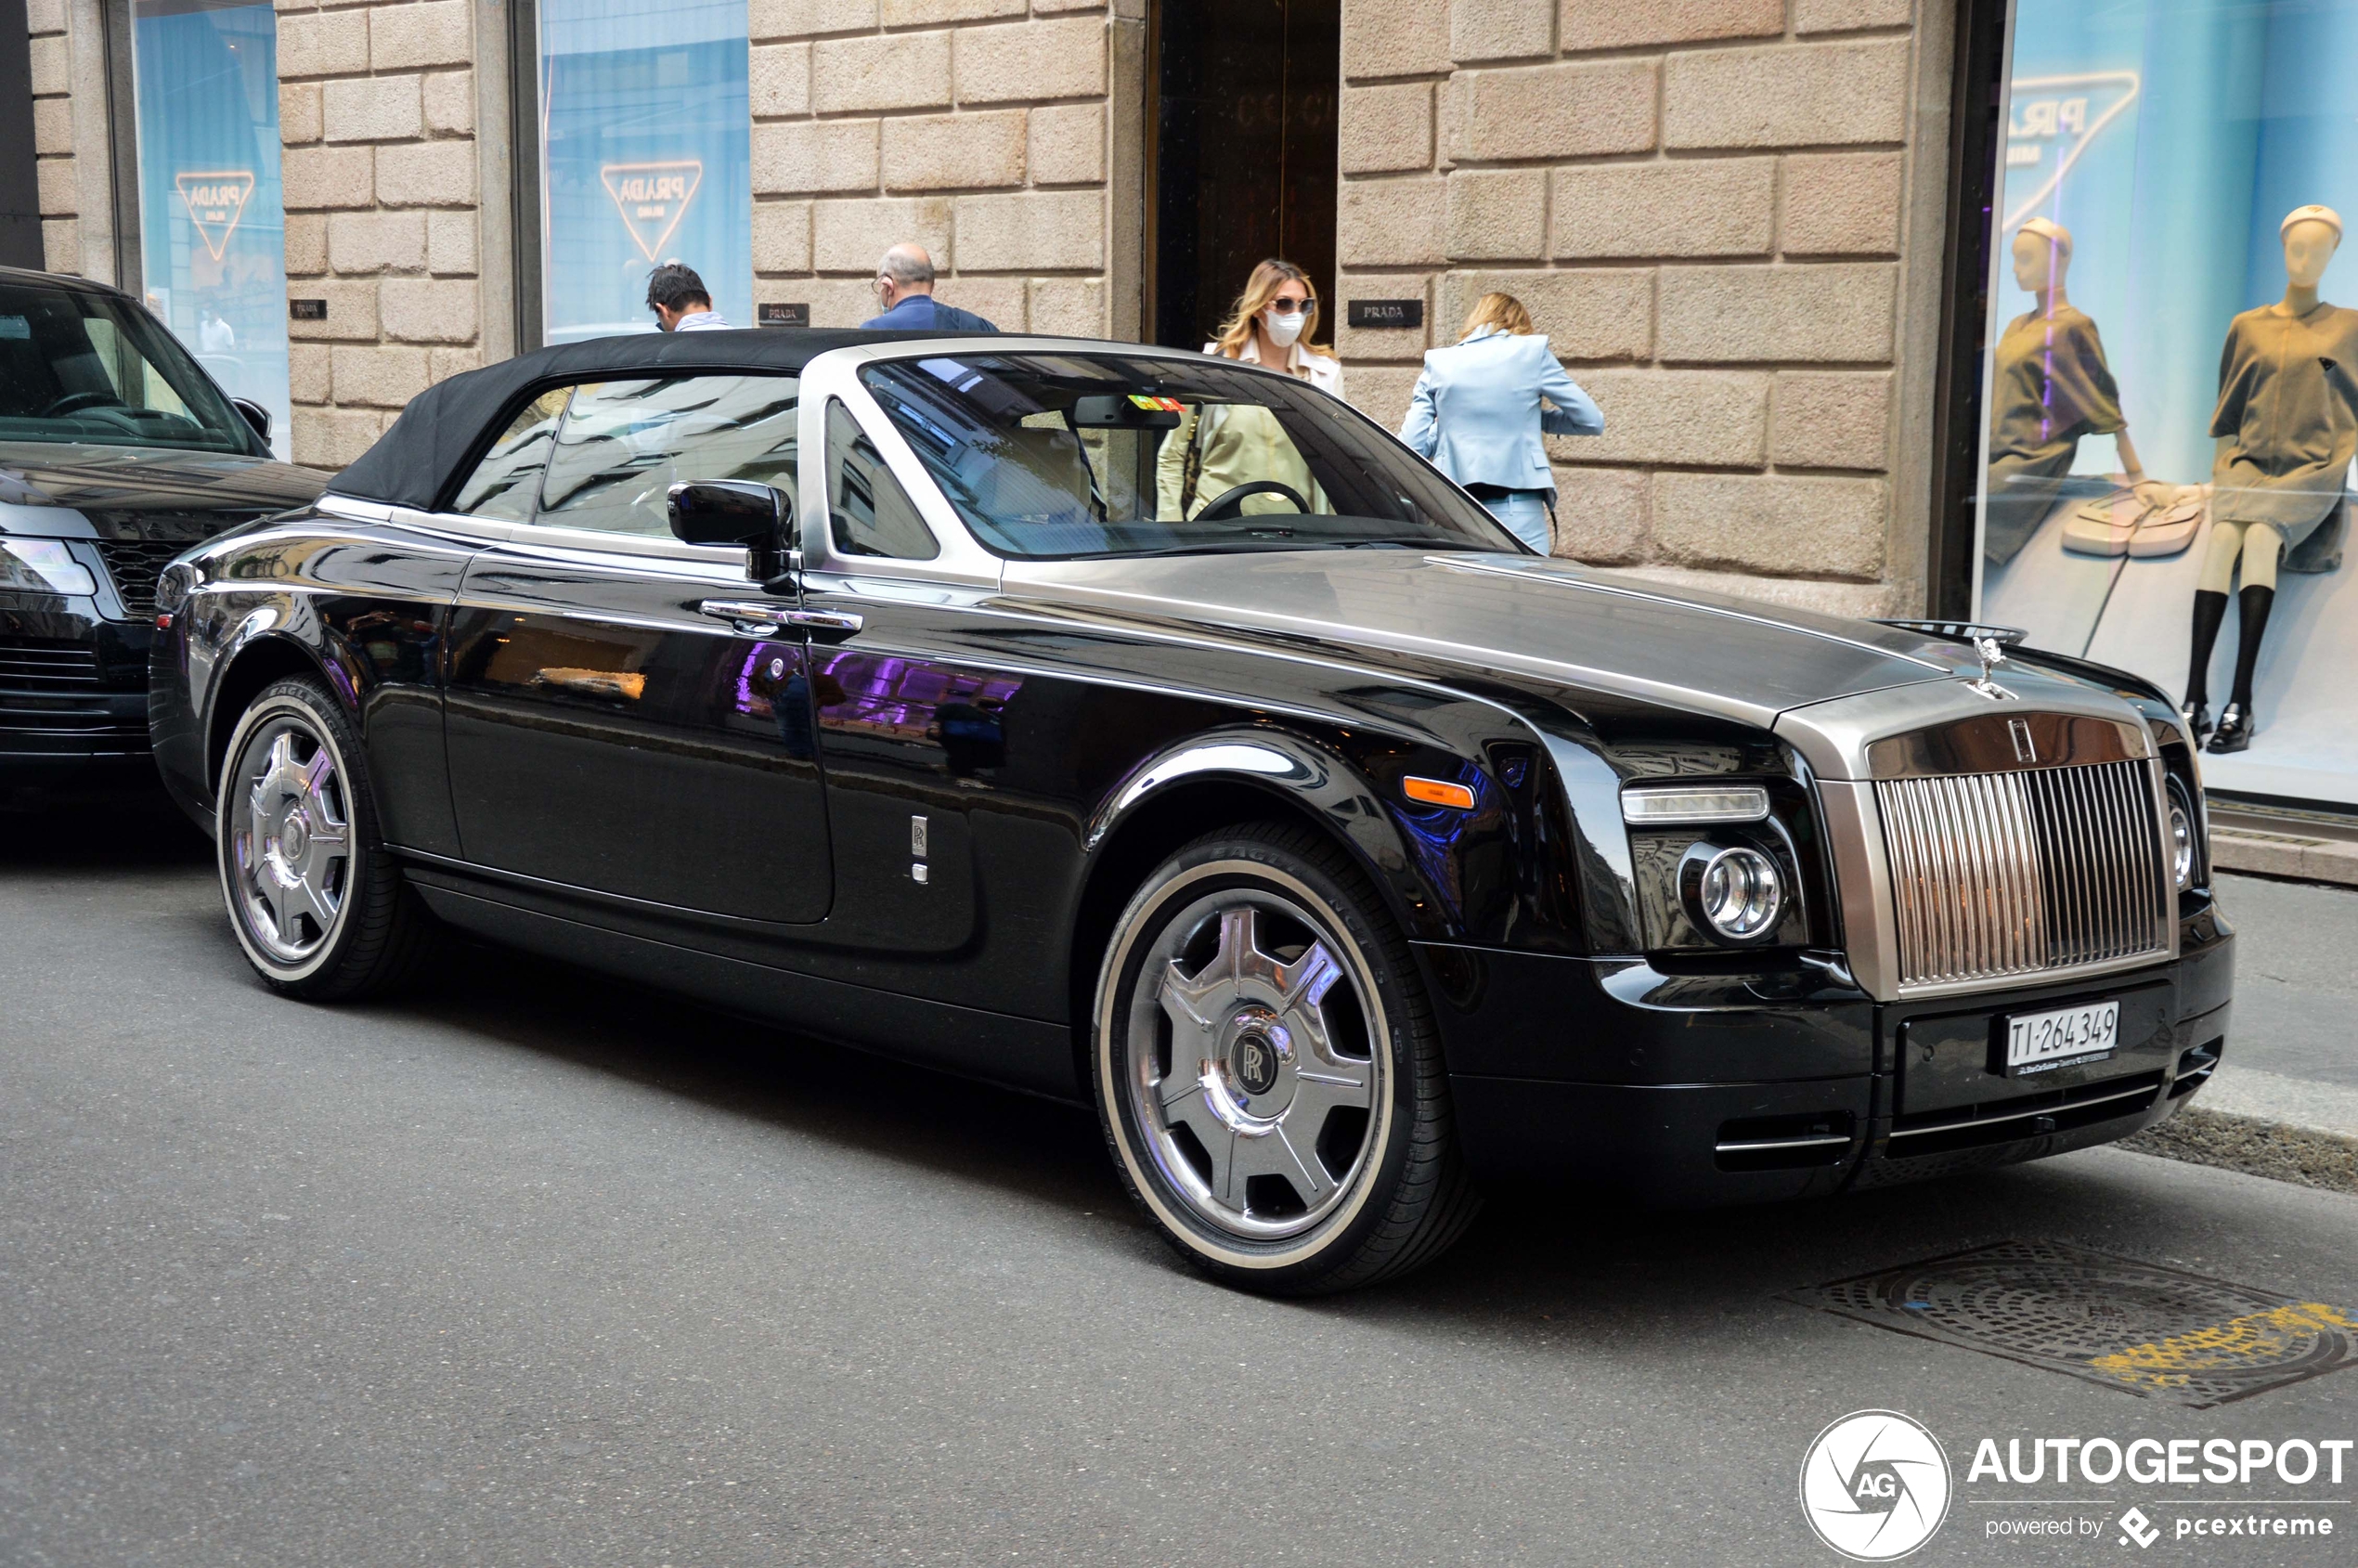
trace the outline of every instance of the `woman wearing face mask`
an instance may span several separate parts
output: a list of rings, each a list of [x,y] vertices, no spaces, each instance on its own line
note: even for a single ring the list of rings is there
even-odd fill
[[[1567,375],[1522,304],[1512,295],[1495,292],[1483,295],[1469,316],[1458,343],[1428,352],[1399,439],[1466,488],[1526,545],[1541,555],[1551,554],[1553,478],[1542,434],[1600,434],[1605,426],[1597,404]]]
[[[1162,444],[1158,461],[1158,515],[1167,520],[1192,517],[1236,486],[1262,479],[1284,484],[1322,512],[1328,506],[1302,457],[1275,417],[1263,408],[1215,405],[1188,412]],[[1314,341],[1319,313],[1316,293],[1301,267],[1275,258],[1260,262],[1250,276],[1217,339],[1205,345],[1204,352],[1283,370],[1330,395],[1341,396],[1341,367],[1332,355]],[[1288,498],[1264,492],[1245,499],[1237,509],[1246,515],[1296,511]]]

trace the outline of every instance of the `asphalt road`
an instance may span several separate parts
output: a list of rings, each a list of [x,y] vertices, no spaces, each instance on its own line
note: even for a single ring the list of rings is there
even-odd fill
[[[1804,1207],[1633,1217],[1561,1193],[1495,1205],[1445,1263],[1396,1287],[1315,1303],[1271,1302],[1224,1291],[1184,1271],[1125,1207],[1085,1114],[847,1055],[531,960],[476,951],[415,999],[337,1009],[279,1002],[253,982],[228,938],[201,849],[170,830],[126,834],[119,821],[0,821],[0,1555],[6,1565],[1001,1563],[1830,1563],[1795,1500],[1804,1449],[1827,1422],[1864,1406],[1904,1410],[1939,1433],[1958,1476],[1950,1520],[1914,1561],[2349,1562],[2358,1523],[2358,1460],[2340,1484],[2048,1489],[1966,1481],[1981,1437],[2358,1438],[2358,1370],[2198,1411],[1807,1309],[1781,1291],[2004,1239],[2057,1239],[2358,1311],[2358,1199],[2114,1150]],[[1991,1539],[1992,1521],[2071,1515],[2015,1499],[2087,1498],[2092,1520],[2135,1501],[2157,1521],[2287,1498],[2342,1527],[2333,1540],[2157,1541]]]

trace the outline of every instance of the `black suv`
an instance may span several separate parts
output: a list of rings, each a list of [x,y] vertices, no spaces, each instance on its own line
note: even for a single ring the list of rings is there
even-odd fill
[[[265,410],[227,397],[165,328],[127,294],[78,278],[0,268],[0,806],[25,802],[64,788],[78,792],[151,780],[147,714],[148,661],[157,575],[176,553],[233,525],[311,501],[328,476],[272,459]]]

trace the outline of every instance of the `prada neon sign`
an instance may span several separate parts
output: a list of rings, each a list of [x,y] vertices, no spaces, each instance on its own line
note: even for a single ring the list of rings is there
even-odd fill
[[[650,263],[655,263],[700,187],[704,165],[700,160],[606,164],[601,168],[601,179],[636,245]]]
[[[255,176],[251,170],[179,173],[175,181],[193,225],[213,260],[220,262],[254,188]]]

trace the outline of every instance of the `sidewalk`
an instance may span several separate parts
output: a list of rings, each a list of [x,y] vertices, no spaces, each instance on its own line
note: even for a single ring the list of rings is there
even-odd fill
[[[2123,1144],[2124,1147],[2321,1187],[2358,1192],[2358,890],[2222,874],[2218,879],[2222,905],[2238,935],[2236,994],[2224,1060],[2212,1080],[2170,1123]]]

